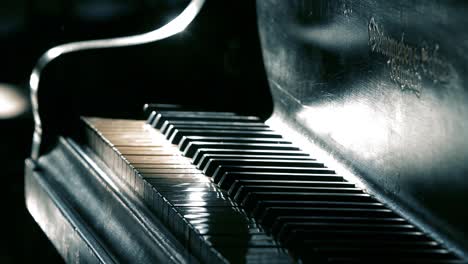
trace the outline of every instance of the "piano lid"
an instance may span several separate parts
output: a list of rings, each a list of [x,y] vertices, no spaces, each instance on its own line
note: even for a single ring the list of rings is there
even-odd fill
[[[265,65],[274,101],[274,120],[278,120],[341,160],[375,189],[383,190],[393,201],[401,202],[424,222],[433,224],[440,232],[467,247],[468,215],[464,201],[468,201],[468,144],[466,140],[468,133],[468,90],[466,86],[468,79],[468,32],[465,27],[468,23],[468,3],[461,1],[398,0],[394,1],[308,0],[303,1],[263,0],[257,2],[259,28]]]

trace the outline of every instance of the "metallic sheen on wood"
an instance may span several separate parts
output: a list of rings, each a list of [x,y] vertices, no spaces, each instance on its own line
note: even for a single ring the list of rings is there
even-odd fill
[[[273,119],[291,129],[308,141],[318,145],[383,194],[410,211],[424,222],[433,226],[442,236],[449,237],[467,251],[468,217],[465,201],[468,201],[468,95],[467,90],[468,40],[468,5],[463,1],[435,1],[407,0],[401,1],[369,0],[363,1],[291,0],[259,0],[257,4],[259,26],[263,55],[275,107]]]

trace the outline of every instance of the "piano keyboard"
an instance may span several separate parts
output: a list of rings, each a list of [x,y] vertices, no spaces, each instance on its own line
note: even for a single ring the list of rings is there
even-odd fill
[[[328,263],[378,263],[382,262],[403,263],[462,263],[461,259],[415,226],[377,200],[337,174],[268,127],[257,117],[243,116],[225,112],[180,111],[152,111],[147,121],[107,119],[103,118],[83,118],[86,127],[87,143],[119,177],[126,181],[182,243],[203,263],[229,262],[234,263],[290,263],[294,261]]]

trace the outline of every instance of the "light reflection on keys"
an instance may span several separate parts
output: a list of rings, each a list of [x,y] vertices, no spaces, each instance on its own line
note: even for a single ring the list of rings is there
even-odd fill
[[[271,264],[273,259],[278,263],[290,263],[291,259],[283,252],[279,250],[275,241],[263,232],[253,220],[245,215],[242,209],[236,206],[228,196],[226,192],[221,190],[216,186],[191,163],[191,159],[182,156],[176,145],[169,144],[162,134],[147,125],[142,121],[93,118],[86,118],[88,141],[93,150],[136,191],[159,217],[183,243],[190,247],[193,253],[204,262],[218,262],[225,258],[234,263],[250,262],[255,263],[266,262]],[[268,256],[257,256],[257,254],[265,254]],[[222,253],[222,258],[216,252]]]

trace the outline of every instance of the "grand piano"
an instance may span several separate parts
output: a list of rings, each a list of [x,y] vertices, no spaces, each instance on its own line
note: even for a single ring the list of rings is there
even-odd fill
[[[229,9],[238,19],[232,23],[212,14],[221,1],[178,1],[183,4],[172,17],[150,32],[124,37],[73,42],[51,48],[39,60],[31,76],[30,85],[36,125],[31,156],[25,163],[25,199],[29,211],[65,261],[72,263],[436,263],[468,263],[468,142],[468,96],[467,92],[468,46],[468,5],[462,1],[393,1],[261,0],[230,5],[249,5],[244,24],[240,23],[243,9]],[[235,40],[216,45],[217,35],[233,33],[250,34],[247,57]],[[160,66],[156,72],[140,60],[145,53]],[[83,74],[87,67],[100,71],[86,74],[96,76],[91,83]],[[211,58],[221,59],[230,74],[226,74]],[[117,96],[112,92],[118,85],[129,87]],[[218,21],[221,29],[207,30],[207,26]],[[237,60],[237,67],[226,67],[226,61]],[[101,109],[97,101],[112,100]],[[231,50],[215,57],[220,48]],[[181,71],[172,76],[167,68]]]

